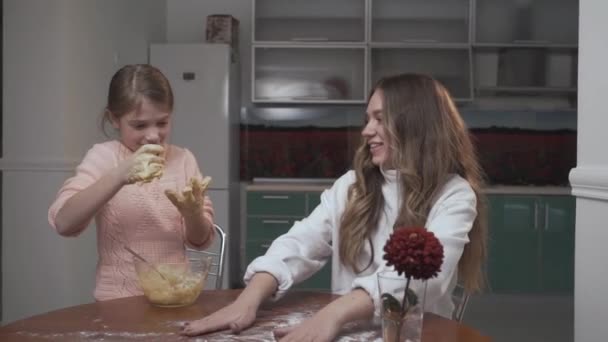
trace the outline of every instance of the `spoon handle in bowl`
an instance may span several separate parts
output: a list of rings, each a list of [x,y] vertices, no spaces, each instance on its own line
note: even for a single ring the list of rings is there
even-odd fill
[[[162,272],[160,272],[157,268],[144,258],[136,252],[126,245],[123,245],[123,246],[127,251],[140,260],[146,263],[147,264],[155,271],[165,280],[168,281],[168,279],[164,276]]]

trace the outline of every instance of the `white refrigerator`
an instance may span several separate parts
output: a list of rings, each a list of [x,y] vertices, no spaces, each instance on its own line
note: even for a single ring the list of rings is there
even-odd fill
[[[150,49],[150,63],[160,69],[170,81],[174,95],[173,127],[170,139],[172,143],[189,149],[195,156],[203,174],[213,178],[207,193],[214,205],[216,223],[223,227],[227,234],[227,256],[224,269],[223,288],[233,287],[240,283],[241,271],[240,204],[239,167],[240,70],[238,62],[231,61],[231,48],[226,44],[151,44]]]

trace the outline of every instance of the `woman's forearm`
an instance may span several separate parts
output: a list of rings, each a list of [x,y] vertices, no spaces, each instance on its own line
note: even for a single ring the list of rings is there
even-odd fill
[[[275,277],[268,273],[264,272],[260,272],[255,274],[243,291],[239,296],[236,301],[254,307],[256,310],[261,304],[263,302],[275,293],[278,287],[278,283]]]
[[[122,187],[125,184],[115,172],[111,172],[106,175],[90,186],[72,196],[63,206],[58,212],[55,219],[55,225],[59,234],[65,236],[70,236],[78,233],[86,228],[85,224],[92,219],[102,206],[106,204]]]
[[[360,320],[368,320],[373,316],[374,310],[374,305],[372,299],[366,291],[361,289],[356,289],[335,300],[323,308],[318,314],[330,318],[335,319],[338,325],[341,326],[349,322]]]

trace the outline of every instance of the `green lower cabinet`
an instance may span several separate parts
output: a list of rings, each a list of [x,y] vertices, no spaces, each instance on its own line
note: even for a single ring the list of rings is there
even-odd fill
[[[253,191],[247,192],[247,215],[266,215],[289,216],[304,216],[306,213],[306,194],[301,192],[271,192],[265,191],[261,192]]]
[[[247,217],[247,241],[258,240],[273,240],[281,235],[286,234],[293,225],[295,221],[301,218],[266,217]]]
[[[542,290],[548,292],[572,292],[574,288],[574,276],[575,204],[575,199],[571,197],[561,196],[556,196],[552,197],[546,196],[544,199],[544,208],[543,210],[544,222],[542,229],[542,260],[541,265],[542,271]]]
[[[544,196],[524,195],[490,195],[488,272],[491,293],[559,293],[572,292],[574,275],[574,235],[575,199],[570,196],[562,196],[548,195]]]
[[[248,265],[256,258],[265,254],[269,247],[270,247],[271,241],[257,240],[251,240],[246,242],[246,260]]]
[[[320,202],[321,192],[311,192],[259,191],[248,191],[247,196],[247,235],[245,249],[247,265],[257,257],[265,254],[274,239],[287,232],[293,225],[296,220],[300,220],[312,212]],[[293,287],[300,289],[331,290],[331,262],[328,262],[324,267],[310,278]]]
[[[539,235],[537,229],[538,214],[535,210],[537,203],[535,198],[528,196],[507,196],[498,195],[490,197],[489,234],[489,244],[488,273],[490,281],[490,292],[536,292],[540,289],[539,268]]]
[[[320,199],[321,193],[317,192],[312,192],[314,193],[307,193],[307,204],[308,214],[309,214],[319,205],[321,201]]]

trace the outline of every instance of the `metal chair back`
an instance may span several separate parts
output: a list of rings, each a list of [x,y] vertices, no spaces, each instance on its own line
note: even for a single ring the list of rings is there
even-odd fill
[[[203,251],[187,248],[187,253],[201,253],[212,257],[212,262],[208,276],[212,276],[216,277],[215,284],[215,289],[221,289],[224,271],[224,265],[226,249],[226,242],[227,236],[223,229],[218,225],[214,223],[216,234],[215,238],[217,242],[214,242],[211,246],[211,250],[207,250]]]
[[[452,314],[452,319],[457,321],[462,322],[464,315],[470,296],[469,292],[461,285],[457,284],[452,294],[452,299],[455,305],[454,310]]]

